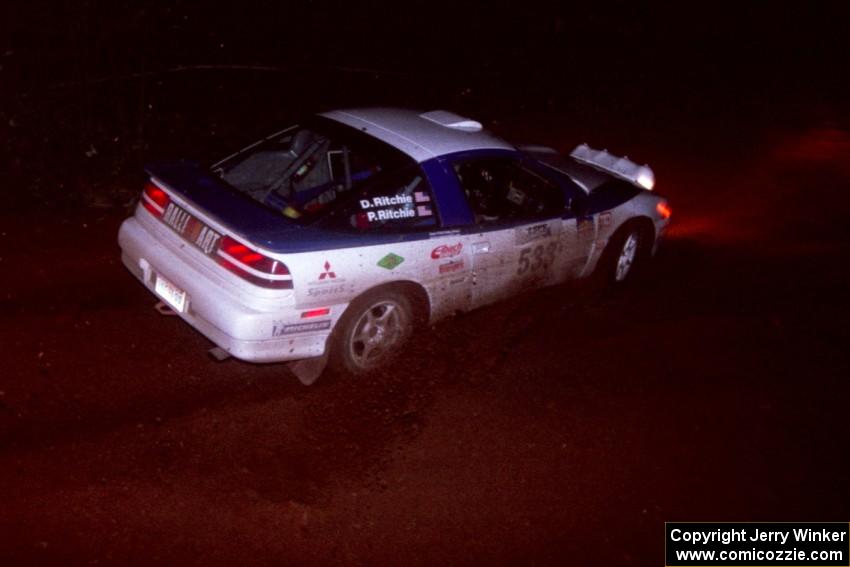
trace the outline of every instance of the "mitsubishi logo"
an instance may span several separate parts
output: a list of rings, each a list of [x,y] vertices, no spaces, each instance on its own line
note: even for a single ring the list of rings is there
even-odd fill
[[[319,280],[323,280],[327,278],[330,279],[335,279],[336,277],[335,272],[331,271],[331,266],[327,260],[324,264],[324,272],[320,273]]]

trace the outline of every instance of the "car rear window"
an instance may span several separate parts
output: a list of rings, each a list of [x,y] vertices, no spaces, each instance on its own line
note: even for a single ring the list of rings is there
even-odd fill
[[[212,171],[236,191],[248,196],[262,205],[298,222],[308,224],[329,213],[350,194],[376,175],[397,171],[411,164],[412,159],[380,141],[351,128],[320,117],[313,117],[274,134],[223,160],[212,167]]]

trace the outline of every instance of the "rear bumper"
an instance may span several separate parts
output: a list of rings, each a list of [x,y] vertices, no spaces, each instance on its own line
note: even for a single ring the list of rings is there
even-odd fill
[[[338,314],[323,321],[300,320],[301,311],[295,308],[290,294],[276,302],[260,298],[251,306],[249,295],[239,292],[222,277],[215,274],[215,265],[205,266],[209,260],[181,243],[175,243],[163,226],[163,234],[151,234],[158,228],[145,226],[134,216],[122,223],[117,240],[122,250],[122,260],[127,269],[154,294],[157,273],[187,293],[187,304],[185,310],[177,314],[203,335],[236,358],[251,362],[275,362],[304,359],[323,355],[328,337]]]

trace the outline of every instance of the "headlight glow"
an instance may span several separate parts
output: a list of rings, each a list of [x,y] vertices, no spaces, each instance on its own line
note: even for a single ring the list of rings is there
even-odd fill
[[[646,172],[641,172],[638,176],[636,180],[637,184],[643,187],[648,190],[652,190],[654,186],[655,182],[654,175]]]

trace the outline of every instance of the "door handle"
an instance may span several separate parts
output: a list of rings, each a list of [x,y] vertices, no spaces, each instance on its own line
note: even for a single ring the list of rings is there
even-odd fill
[[[479,242],[472,244],[472,251],[473,255],[489,253],[490,251],[490,242]]]

